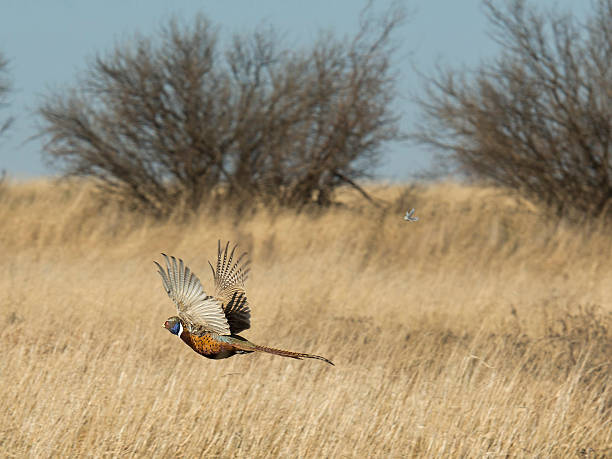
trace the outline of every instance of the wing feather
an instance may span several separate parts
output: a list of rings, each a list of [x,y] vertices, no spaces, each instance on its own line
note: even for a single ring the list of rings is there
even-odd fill
[[[218,253],[216,267],[216,271],[210,262],[209,263],[213,274],[215,285],[215,291],[214,295],[223,305],[223,310],[227,319],[231,332],[235,334],[243,330],[250,328],[250,307],[246,296],[245,285],[250,270],[249,268],[250,262],[247,257],[246,253],[241,254],[235,262],[234,257],[237,246],[234,246],[228,256],[229,244],[229,240],[222,251],[220,241],[218,241]]]
[[[159,274],[161,275],[164,288],[168,294],[168,295],[172,297],[171,294],[170,280],[169,280],[168,276],[162,267],[156,262],[153,262],[157,265]]]
[[[155,262],[161,276],[163,285],[168,295],[176,305],[179,316],[194,329],[202,329],[224,335],[230,335],[230,328],[224,312],[222,303],[219,299],[206,295],[199,279],[185,265],[181,259],[177,261],[175,257],[162,254],[166,263],[166,271],[159,263]]]
[[[184,291],[185,283],[184,285],[185,277],[184,264],[182,259],[179,259],[179,290],[180,290]]]
[[[185,266],[185,287],[186,295],[190,295],[194,287],[193,288],[192,279],[192,274],[189,268]]]

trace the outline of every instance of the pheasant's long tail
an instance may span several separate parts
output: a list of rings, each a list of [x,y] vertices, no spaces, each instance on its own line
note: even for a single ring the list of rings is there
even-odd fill
[[[303,353],[298,353],[290,351],[283,350],[261,346],[250,343],[253,347],[251,349],[258,351],[291,358],[298,359],[308,358],[321,360],[329,364],[334,365],[331,361],[326,358],[321,356]]]
[[[275,349],[271,347],[259,346],[250,342],[245,340],[246,341],[235,341],[234,344],[235,348],[240,350],[244,352],[251,352],[255,351],[266,352],[269,354],[279,355],[283,357],[288,357],[299,360],[304,359],[318,359],[333,365],[332,361],[318,355],[308,354],[303,354],[300,352],[283,351],[282,349]]]
[[[300,353],[261,346],[255,344],[237,335],[232,335],[232,337],[226,337],[233,346],[234,350],[240,353],[247,353],[256,351],[268,353],[285,357],[293,358],[299,360],[305,358],[316,359],[321,360],[331,365],[335,365],[330,360],[324,357],[312,354]]]

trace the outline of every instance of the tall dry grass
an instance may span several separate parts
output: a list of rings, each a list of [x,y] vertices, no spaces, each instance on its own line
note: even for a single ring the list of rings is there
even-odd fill
[[[612,454],[612,232],[604,223],[578,228],[545,219],[537,210],[493,190],[449,184],[413,188],[385,187],[372,191],[391,205],[385,210],[359,204],[347,195],[345,206],[318,213],[295,214],[285,211],[209,209],[190,219],[155,222],[92,200],[91,187],[82,181],[58,185],[44,181],[9,184],[0,191],[0,356],[0,455],[7,457],[94,456],[179,457],[202,456],[241,457],[401,457],[498,456],[598,457]],[[242,334],[256,343],[327,356],[337,365],[252,354],[214,362],[200,357],[160,326],[174,311],[152,264],[161,251],[183,257],[208,287],[211,281],[207,261],[215,255],[217,239],[236,241],[251,253],[253,268],[247,289],[253,308],[253,328]],[[415,206],[421,221],[410,225],[401,218],[407,207]]]

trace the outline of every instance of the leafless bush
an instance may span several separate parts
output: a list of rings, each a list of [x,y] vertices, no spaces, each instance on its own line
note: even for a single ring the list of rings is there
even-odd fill
[[[7,74],[8,70],[8,60],[0,52],[0,108],[8,107],[8,95],[11,89],[11,82]],[[0,121],[0,136],[9,128],[13,121],[13,117],[9,117],[3,121]]]
[[[544,11],[521,0],[512,0],[503,8],[491,1],[484,2],[493,30],[492,36],[502,48],[500,56],[483,64],[472,72],[460,72],[450,69],[441,69],[436,76],[427,79],[427,93],[419,102],[423,111],[423,120],[414,137],[437,150],[450,152],[450,158],[459,166],[459,170],[513,189],[547,204],[559,214],[578,213],[582,215],[611,214],[612,187],[612,0],[599,0],[593,3],[593,10],[584,23],[555,9]]]
[[[296,50],[281,48],[282,38],[270,28],[236,36],[222,48],[218,30],[201,15],[189,27],[172,20],[156,39],[139,37],[129,45],[120,45],[107,55],[95,57],[88,71],[71,90],[50,95],[39,108],[42,121],[40,132],[47,139],[46,152],[51,161],[69,175],[94,176],[104,191],[119,197],[130,205],[161,216],[181,206],[196,210],[204,198],[214,196],[243,201],[255,199],[297,207],[313,201],[329,205],[335,188],[345,183],[359,188],[355,180],[365,176],[379,157],[382,143],[400,137],[396,116],[390,111],[395,79],[390,60],[393,50],[391,35],[404,18],[400,10],[393,10],[379,23],[367,14],[353,40],[340,40],[326,33],[313,46]]]

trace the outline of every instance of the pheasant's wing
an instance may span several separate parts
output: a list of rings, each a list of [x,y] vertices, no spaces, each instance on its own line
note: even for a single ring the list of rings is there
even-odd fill
[[[241,254],[234,262],[234,254],[237,246],[234,246],[228,256],[229,240],[223,251],[219,240],[218,245],[218,255],[216,269],[209,263],[213,274],[215,285],[215,292],[214,296],[223,303],[223,309],[232,334],[236,334],[246,329],[250,328],[250,308],[246,297],[245,284],[250,270],[249,266],[250,262],[247,257],[246,253]]]
[[[220,301],[214,297],[206,295],[199,279],[184,264],[182,260],[167,256],[162,254],[165,260],[167,269],[165,270],[156,262],[165,290],[176,305],[179,314],[186,322],[194,325],[198,328],[202,328],[223,335],[230,335],[230,329]]]

